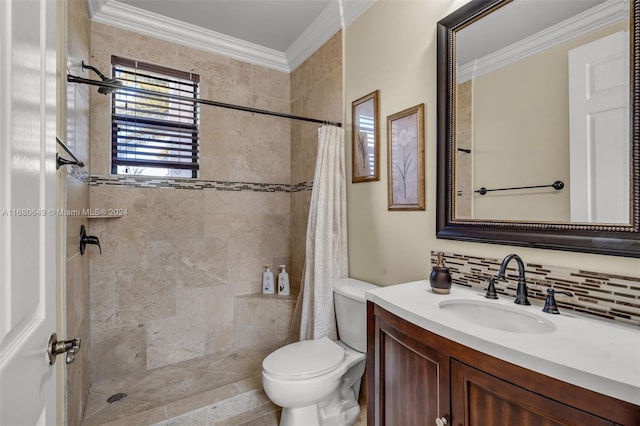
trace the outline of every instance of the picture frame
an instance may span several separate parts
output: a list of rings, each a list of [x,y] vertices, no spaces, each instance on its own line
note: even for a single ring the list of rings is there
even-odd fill
[[[388,210],[425,210],[425,168],[424,111],[425,107],[423,103],[393,114],[387,117],[388,172]]]
[[[375,91],[352,102],[352,183],[366,182],[371,181],[379,181],[379,109],[378,105],[379,91]]]

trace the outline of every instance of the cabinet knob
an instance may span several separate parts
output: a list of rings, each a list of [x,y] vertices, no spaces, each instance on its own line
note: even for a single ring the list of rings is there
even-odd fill
[[[436,426],[443,426],[447,424],[448,424],[447,419],[444,417],[440,417],[442,418],[436,418],[435,422],[436,424]]]

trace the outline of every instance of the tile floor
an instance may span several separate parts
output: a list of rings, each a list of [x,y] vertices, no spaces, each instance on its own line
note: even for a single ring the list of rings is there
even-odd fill
[[[215,354],[109,380],[95,383],[91,388],[82,426],[130,426],[134,425],[181,426],[196,426],[213,424],[223,426],[269,426],[278,424],[279,408],[271,403],[264,394],[261,384],[261,363],[265,353],[248,350],[235,350]],[[355,426],[366,426],[366,411],[361,401],[363,407]],[[128,397],[112,403],[107,402],[108,397],[118,393],[126,393]]]

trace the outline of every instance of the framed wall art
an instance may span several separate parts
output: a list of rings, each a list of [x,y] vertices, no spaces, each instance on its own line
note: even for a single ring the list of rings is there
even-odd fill
[[[394,114],[387,117],[388,169],[388,210],[425,210],[425,188],[424,151],[425,147],[424,134],[424,104],[420,104]]]
[[[352,182],[354,183],[379,180],[379,148],[378,97],[379,91],[377,90],[367,95],[360,98],[352,103]]]

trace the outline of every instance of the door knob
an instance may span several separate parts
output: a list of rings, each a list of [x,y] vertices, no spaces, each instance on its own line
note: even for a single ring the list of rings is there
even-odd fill
[[[81,338],[76,338],[65,341],[58,341],[56,333],[52,333],[47,344],[47,357],[50,365],[54,364],[57,356],[66,353],[66,364],[74,363],[76,353],[78,353],[81,347]]]

